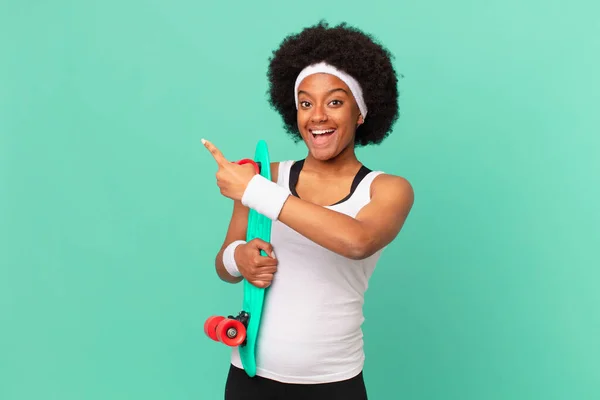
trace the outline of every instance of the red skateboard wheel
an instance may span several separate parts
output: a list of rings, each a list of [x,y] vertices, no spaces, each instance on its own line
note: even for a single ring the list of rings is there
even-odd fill
[[[260,168],[258,164],[253,160],[249,159],[243,159],[236,162],[236,163],[240,165],[247,164],[252,164],[254,167],[257,174],[260,174]]]
[[[210,316],[205,322],[204,327],[204,331],[206,335],[210,338],[215,341],[219,341],[216,334],[216,330],[219,323],[225,319],[224,317],[220,316]]]
[[[219,341],[226,345],[231,347],[235,347],[241,345],[244,341],[246,337],[246,330],[244,325],[240,321],[233,319],[222,319],[218,324],[216,328],[216,336]]]

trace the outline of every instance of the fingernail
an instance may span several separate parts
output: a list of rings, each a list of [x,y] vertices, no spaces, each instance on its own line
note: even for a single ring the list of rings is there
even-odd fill
[[[206,143],[206,140],[203,138],[201,138],[201,143],[204,144]]]
[[[275,255],[274,251],[271,252],[271,256],[274,260],[276,258]]]

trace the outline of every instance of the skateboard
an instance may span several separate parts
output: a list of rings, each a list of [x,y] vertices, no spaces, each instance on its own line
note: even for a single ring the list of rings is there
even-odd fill
[[[256,376],[256,344],[259,330],[265,295],[268,289],[259,288],[244,279],[243,284],[243,295],[242,310],[235,316],[230,315],[226,317],[220,316],[211,316],[205,321],[204,328],[205,334],[213,340],[231,347],[238,347],[239,352],[243,367],[249,377]],[[258,238],[270,243],[271,229],[271,220],[250,208],[248,219],[246,242]],[[244,159],[236,162],[239,164],[252,163],[259,174],[271,181],[270,160],[266,142],[259,140],[256,146],[254,160]],[[260,255],[267,256],[262,250]]]

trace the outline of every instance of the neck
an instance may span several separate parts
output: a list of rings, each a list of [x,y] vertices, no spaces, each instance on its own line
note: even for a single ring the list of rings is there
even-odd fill
[[[351,144],[335,157],[327,160],[319,160],[314,158],[310,152],[305,159],[304,166],[305,170],[313,171],[319,174],[326,175],[336,175],[347,172],[350,173],[354,173],[357,168],[360,168],[361,164],[358,160],[355,153],[353,144]]]

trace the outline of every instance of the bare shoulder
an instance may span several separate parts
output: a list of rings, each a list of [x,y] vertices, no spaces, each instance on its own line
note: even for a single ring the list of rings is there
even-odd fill
[[[400,231],[413,206],[414,200],[414,192],[411,184],[406,178],[389,174],[380,174],[376,176],[371,185],[371,198],[369,203],[359,214],[357,218],[371,228],[373,232],[378,232],[381,238],[382,242],[389,243]]]
[[[384,173],[377,176],[373,181],[371,188],[371,195],[373,199],[381,198],[386,199],[395,200],[395,202],[399,203],[412,205],[414,201],[414,190],[412,185],[405,177]]]

